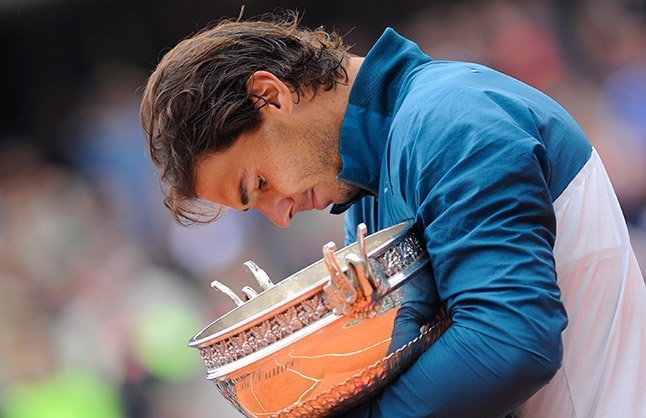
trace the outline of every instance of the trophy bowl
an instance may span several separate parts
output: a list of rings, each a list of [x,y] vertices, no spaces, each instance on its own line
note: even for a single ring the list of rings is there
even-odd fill
[[[413,223],[405,222],[366,236],[366,227],[362,224],[357,227],[357,242],[337,251],[333,242],[323,245],[323,259],[274,285],[265,272],[252,262],[244,263],[260,284],[261,292],[245,287],[241,298],[220,282],[214,281],[212,286],[228,294],[238,306],[206,327],[189,340],[189,346],[197,349],[207,368],[207,379],[212,380],[224,397],[244,415],[250,417],[321,417],[332,416],[355,407],[375,395],[413,363],[450,326],[451,320],[442,312],[429,321],[410,341],[398,341],[393,335],[397,313],[407,302],[407,282],[430,261],[420,234]]]

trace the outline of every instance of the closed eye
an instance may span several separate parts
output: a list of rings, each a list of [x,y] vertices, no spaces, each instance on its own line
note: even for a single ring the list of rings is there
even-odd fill
[[[261,176],[258,176],[258,190],[262,191],[266,186],[267,183],[266,182]]]

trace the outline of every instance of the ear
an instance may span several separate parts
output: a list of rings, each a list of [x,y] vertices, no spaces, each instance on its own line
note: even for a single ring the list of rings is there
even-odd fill
[[[292,93],[287,85],[273,74],[265,70],[254,72],[248,79],[246,84],[247,92],[258,99],[257,107],[262,108],[262,111],[267,112],[281,111],[291,113],[293,109],[294,103],[292,99]]]

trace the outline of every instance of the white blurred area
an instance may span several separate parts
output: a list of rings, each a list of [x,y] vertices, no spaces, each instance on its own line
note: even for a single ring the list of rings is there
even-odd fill
[[[139,62],[125,55],[116,59],[99,58],[76,78],[72,72],[67,84],[21,68],[11,73],[37,85],[47,80],[46,88],[23,86],[13,90],[24,93],[26,110],[9,109],[24,122],[4,121],[0,127],[14,126],[11,131],[0,131],[0,416],[7,418],[49,417],[224,418],[239,416],[205,379],[200,357],[185,345],[195,332],[234,306],[228,298],[209,289],[210,281],[217,278],[239,292],[243,285],[256,285],[241,263],[254,259],[276,282],[320,258],[322,244],[332,240],[343,245],[342,217],[321,213],[299,214],[290,229],[278,229],[257,213],[228,212],[214,224],[186,229],[175,225],[164,207],[138,123],[139,90],[157,59]],[[384,12],[379,25],[353,20],[352,14],[318,9],[313,2],[304,2],[309,24],[355,29],[347,37],[357,54],[364,54],[386,25],[413,39],[434,58],[477,61],[506,72],[550,94],[573,114],[601,155],[619,195],[642,271],[646,271],[646,2],[595,0],[575,2],[495,0],[491,1],[432,1],[394,17]],[[151,40],[170,19],[168,6],[157,12],[152,2],[141,0],[123,11],[139,10],[139,15],[122,18],[140,24],[132,41],[156,58],[163,48]],[[17,34],[23,23],[16,14],[44,8],[81,7],[78,2],[31,0],[22,6],[16,0],[0,12],[0,23],[9,21]],[[194,20],[179,18],[186,25],[176,28],[168,47],[197,28]],[[214,6],[207,22],[239,8],[230,3],[226,12]],[[105,26],[108,41],[118,29],[98,18]],[[98,35],[84,40],[89,55]],[[49,122],[46,128],[29,130],[43,118]],[[28,49],[31,38],[13,40]],[[251,3],[258,13],[274,9]],[[130,47],[123,43],[109,46],[113,50]],[[363,6],[349,2],[353,11]],[[160,20],[147,24],[146,16]],[[55,141],[55,159],[50,141]]]

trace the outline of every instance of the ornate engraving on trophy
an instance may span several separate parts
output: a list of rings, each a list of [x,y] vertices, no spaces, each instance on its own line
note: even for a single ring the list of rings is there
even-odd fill
[[[316,294],[293,306],[269,319],[249,328],[241,333],[235,334],[215,344],[199,349],[200,355],[208,368],[213,369],[228,364],[271,344],[293,333],[328,314],[330,310],[326,307],[320,295]]]
[[[414,235],[409,235],[402,240],[399,244],[387,250],[380,256],[376,257],[376,264],[381,265],[376,269],[381,272],[388,278],[400,272],[406,267],[412,264],[419,258],[424,255],[424,250],[420,244],[418,238]]]
[[[357,244],[337,251],[333,243],[325,245],[321,262],[285,279],[287,283],[298,283],[298,292],[286,292],[289,286],[273,284],[264,271],[252,262],[245,263],[260,285],[260,292],[244,287],[241,299],[222,283],[214,281],[214,287],[228,295],[238,306],[220,326],[217,320],[195,336],[188,345],[197,348],[207,368],[207,378],[215,381],[219,390],[243,415],[281,418],[318,416],[325,417],[347,410],[381,390],[439,337],[450,324],[450,318],[441,315],[422,328],[417,337],[400,347],[390,347],[395,317],[404,300],[405,282],[429,260],[419,230],[408,221],[367,237],[365,225],[357,228]],[[274,391],[276,386],[286,389],[279,395]],[[238,319],[238,324],[233,328],[231,316]]]

